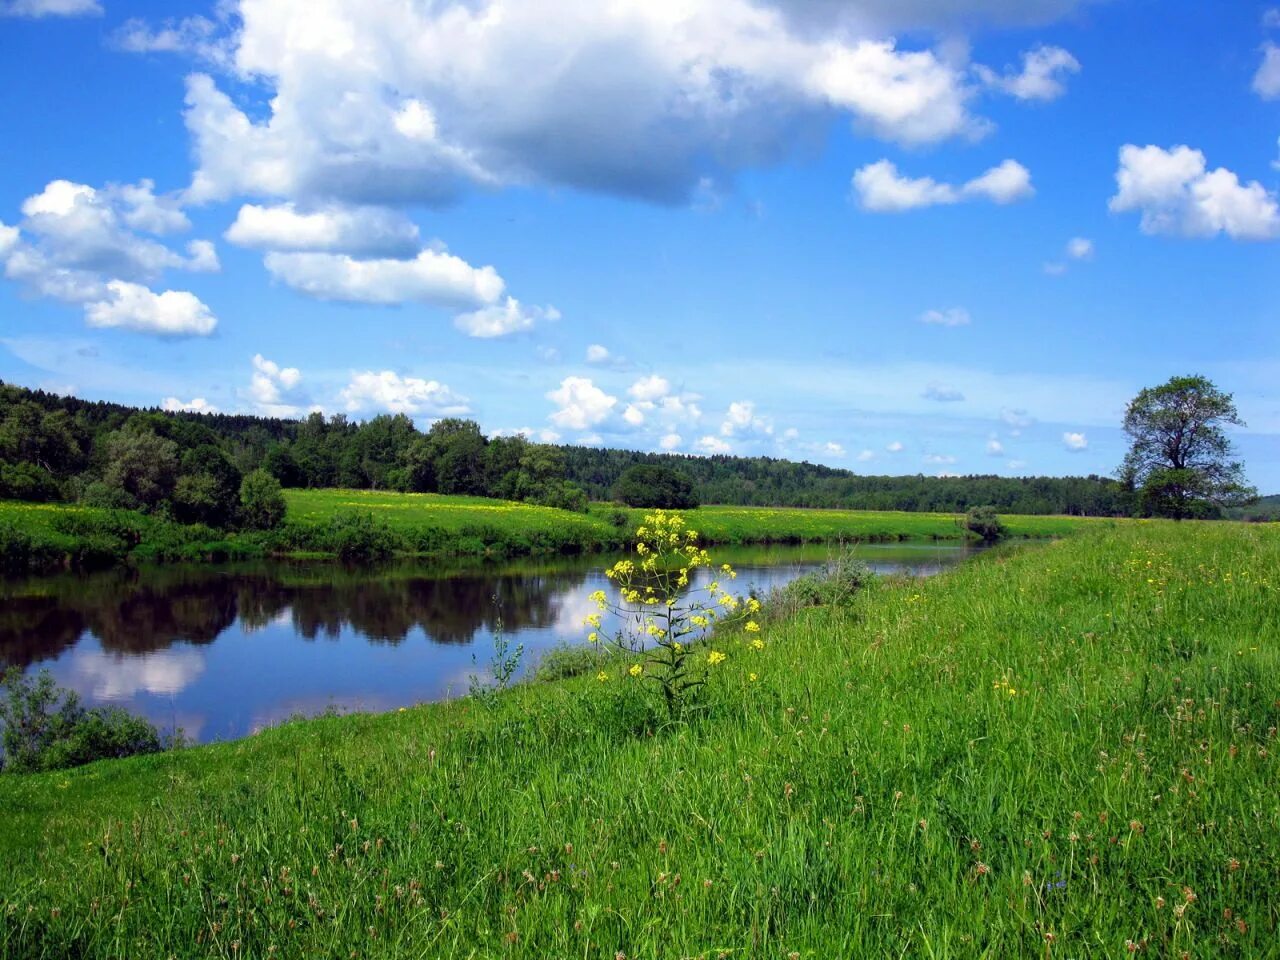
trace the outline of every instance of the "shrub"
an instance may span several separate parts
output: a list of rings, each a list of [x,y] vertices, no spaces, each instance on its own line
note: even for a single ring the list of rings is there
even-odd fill
[[[283,522],[287,508],[279,480],[266,470],[259,469],[252,472],[245,477],[240,487],[240,512],[242,524],[247,528],[265,530],[275,529]]]
[[[542,682],[559,680],[583,675],[599,669],[601,660],[599,653],[591,647],[562,644],[545,651],[541,656],[534,671],[534,680]]]
[[[638,464],[626,469],[613,488],[613,498],[629,506],[679,510],[697,508],[699,502],[688,477],[669,468],[655,465]]]
[[[74,691],[59,688],[48,671],[42,671],[34,681],[13,667],[0,680],[8,695],[0,702],[0,719],[3,723],[3,771],[17,773],[53,770],[78,766],[102,759],[118,758],[161,751],[165,745],[154,726],[144,719],[114,707],[84,709]]]
[[[549,481],[543,488],[537,496],[530,498],[529,502],[537,505],[583,513],[587,511],[588,505],[587,495],[579,485],[569,481]]]
[[[988,506],[972,507],[964,516],[964,528],[977,535],[986,542],[995,542],[1007,536],[1007,530],[997,516],[994,507]]]
[[[849,604],[858,593],[874,579],[874,575],[866,563],[854,556],[852,550],[844,550],[820,569],[797,578],[776,591],[770,599],[769,610],[774,617],[786,618],[800,608],[819,606],[841,606]]]
[[[376,520],[372,514],[356,512],[337,516],[329,524],[324,539],[325,547],[337,555],[344,562],[384,559],[392,555],[400,544],[394,532],[386,523]]]

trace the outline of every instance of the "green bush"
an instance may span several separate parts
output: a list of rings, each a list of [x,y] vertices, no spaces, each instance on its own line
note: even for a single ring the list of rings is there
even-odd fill
[[[324,537],[324,547],[345,562],[385,559],[393,554],[401,545],[394,531],[385,523],[376,519],[371,513],[356,512],[337,516],[330,521]]]
[[[965,529],[975,534],[986,542],[995,542],[1007,536],[1007,530],[1001,522],[994,508],[990,506],[972,507],[966,514],[963,521]]]
[[[245,477],[240,487],[240,515],[242,524],[249,529],[269,530],[274,529],[283,522],[287,509],[280,482],[270,472],[260,469],[252,472]]]
[[[116,707],[85,709],[74,691],[59,688],[48,671],[42,671],[34,681],[13,667],[0,680],[7,692],[0,704],[0,721],[3,727],[0,743],[3,747],[3,771],[13,773],[37,772],[75,767],[102,759],[120,758],[139,754],[159,752],[166,746],[155,727],[146,720]]]
[[[821,606],[842,606],[851,603],[858,592],[874,579],[874,575],[866,563],[854,556],[852,551],[845,550],[818,570],[799,577],[774,592],[767,607],[774,616],[783,618],[793,615],[798,608]]]
[[[0,498],[37,502],[47,502],[60,499],[61,493],[57,482],[51,474],[32,463],[20,462],[12,464],[0,463]]]

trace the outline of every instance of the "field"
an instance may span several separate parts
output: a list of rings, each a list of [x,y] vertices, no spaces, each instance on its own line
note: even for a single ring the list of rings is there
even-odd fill
[[[1279,528],[1254,524],[1094,524],[1076,537],[989,554],[927,582],[880,581],[846,607],[765,619],[761,652],[740,636],[721,636],[704,713],[686,725],[663,728],[643,681],[586,677],[517,688],[489,707],[467,700],[379,716],[316,719],[272,729],[243,741],[32,777],[0,777],[0,955],[7,957],[708,957],[953,957],[1280,956],[1280,760]]]
[[[136,561],[219,561],[276,555],[332,557],[332,523],[343,516],[364,515],[389,528],[394,551],[410,557],[490,557],[566,554],[616,550],[626,546],[644,511],[597,504],[586,514],[487,498],[335,489],[286,491],[288,514],[284,527],[269,533],[228,533],[201,527],[189,527],[136,513],[95,509],[65,504],[32,504],[0,500],[0,570],[23,572]],[[705,506],[689,514],[706,542],[738,544],[823,542],[842,540],[881,541],[917,539],[960,539],[966,535],[952,514]],[[1063,536],[1086,527],[1116,521],[1063,517],[1005,516],[1011,535],[1022,537]]]

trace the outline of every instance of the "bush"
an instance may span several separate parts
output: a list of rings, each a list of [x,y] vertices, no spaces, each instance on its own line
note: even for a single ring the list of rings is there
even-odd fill
[[[598,670],[601,662],[601,652],[591,647],[562,644],[545,651],[537,662],[534,672],[535,681],[543,682],[560,680],[583,675]]]
[[[13,667],[0,680],[8,693],[0,702],[0,719],[2,723],[3,771],[15,773],[46,771],[79,766],[98,760],[159,752],[165,745],[155,727],[146,720],[114,707],[84,709],[74,691],[58,688],[49,671],[43,671],[34,681]]]
[[[586,493],[575,483],[568,481],[551,481],[546,484],[537,496],[530,498],[529,502],[538,505],[582,513],[586,512],[588,507],[588,501]]]
[[[626,469],[613,488],[613,498],[629,506],[680,510],[697,508],[699,502],[688,477],[669,468],[655,465],[638,464]]]
[[[821,606],[840,606],[849,604],[861,589],[874,580],[874,575],[866,563],[855,557],[851,551],[846,550],[818,570],[799,577],[774,592],[769,604],[769,612],[777,617],[788,617],[799,608]]]
[[[965,529],[977,535],[984,541],[990,543],[1004,538],[1007,534],[1007,530],[997,516],[994,507],[988,506],[971,508],[966,514],[964,520]]]
[[[384,559],[392,555],[400,545],[398,538],[392,529],[383,522],[376,520],[371,513],[357,513],[338,515],[329,524],[324,537],[324,546],[344,562]]]
[[[268,530],[276,528],[283,522],[287,508],[280,482],[270,472],[260,469],[252,472],[245,477],[240,487],[240,511],[241,521],[244,526],[251,529]]]

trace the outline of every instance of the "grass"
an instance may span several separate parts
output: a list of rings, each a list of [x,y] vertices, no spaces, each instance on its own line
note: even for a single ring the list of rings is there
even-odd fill
[[[95,509],[67,504],[32,504],[0,500],[0,570],[19,572],[88,567],[140,561],[219,561],[256,558],[268,555],[322,558],[334,555],[329,531],[335,519],[356,514],[368,515],[389,529],[398,554],[419,557],[490,557],[569,554],[616,550],[628,544],[643,512],[596,503],[586,514],[488,498],[335,489],[286,491],[288,514],[283,528],[269,533],[229,533],[198,526],[187,526],[132,512]],[[805,543],[965,538],[954,514],[705,506],[689,514],[705,542],[717,544]],[[1012,536],[1053,537],[1116,521],[1063,517],[1006,516]]]
[[[663,728],[640,682],[585,678],[518,687],[487,710],[467,700],[378,716],[327,718],[285,725],[246,740],[48,775],[0,778],[0,955],[7,957],[685,957],[714,958],[951,957],[1280,956],[1280,807],[1277,727],[1280,723],[1280,528],[1256,524],[1095,524],[1076,538],[988,554],[928,582],[881,581],[844,609],[821,608],[767,624],[762,653],[732,635],[715,642],[729,657],[706,690],[706,711],[692,724]]]

